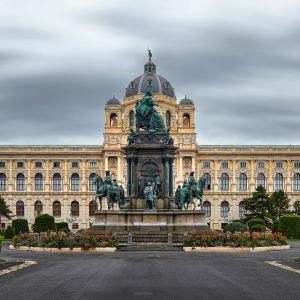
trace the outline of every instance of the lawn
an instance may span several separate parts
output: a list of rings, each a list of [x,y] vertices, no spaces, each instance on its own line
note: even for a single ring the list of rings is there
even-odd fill
[[[298,259],[295,259],[295,262],[300,263],[300,258],[296,258]]]
[[[288,242],[300,242],[300,239],[288,239]]]
[[[0,241],[3,241],[4,240],[4,236],[1,236],[0,234]]]

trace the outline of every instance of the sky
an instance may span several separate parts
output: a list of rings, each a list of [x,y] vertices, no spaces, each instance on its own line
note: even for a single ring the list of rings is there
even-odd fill
[[[39,144],[101,144],[103,140],[104,120],[104,109],[106,101],[114,95],[122,100],[129,82],[143,73],[143,66],[147,59],[147,48],[151,49],[158,74],[168,79],[175,89],[177,100],[182,99],[185,94],[195,102],[198,144],[300,144],[300,1],[253,0],[227,1],[206,0],[182,1],[140,0],[136,1],[56,0],[0,0],[0,145]]]

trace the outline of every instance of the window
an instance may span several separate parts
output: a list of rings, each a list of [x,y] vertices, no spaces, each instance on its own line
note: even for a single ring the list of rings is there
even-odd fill
[[[210,162],[206,161],[202,163],[202,168],[207,169],[211,168],[210,167]]]
[[[257,186],[261,186],[265,188],[266,183],[265,182],[265,175],[263,173],[259,173],[257,176],[256,186],[259,187]]]
[[[203,211],[205,212],[206,216],[207,217],[211,217],[211,203],[208,201],[204,201],[203,204]]]
[[[53,165],[54,168],[60,168],[60,162],[54,162]]]
[[[6,189],[6,174],[2,173],[0,175],[0,191],[5,191]]]
[[[168,89],[170,88],[170,83],[169,82],[165,82],[164,85],[165,88]]]
[[[43,182],[44,184],[43,175],[40,173],[39,173],[35,175],[35,190],[38,191],[42,191],[43,189]]]
[[[117,115],[114,113],[113,112],[110,116],[110,127],[116,127],[117,125]]]
[[[79,163],[74,161],[74,162],[71,163],[72,168],[78,168],[79,167]]]
[[[60,174],[59,173],[55,173],[53,176],[53,190],[56,191],[61,191],[62,187],[62,179]]]
[[[91,162],[90,163],[90,168],[96,168],[97,166],[97,162],[93,162],[95,161]]]
[[[129,123],[130,127],[133,127],[134,125],[134,112],[132,109],[129,114]]]
[[[95,211],[96,211],[98,207],[97,208],[97,204],[95,200],[91,201],[90,200],[89,207],[89,216],[93,216],[95,215]]]
[[[297,174],[294,174],[293,181],[293,190],[296,191],[300,191],[300,175],[299,173],[295,173]]]
[[[24,202],[20,200],[18,200],[16,204],[16,216],[20,217],[25,215]]]
[[[0,163],[0,168],[5,168],[6,167],[6,163],[2,161]]]
[[[240,175],[239,173],[238,182],[238,189],[241,191],[246,191],[247,189],[247,175],[245,173],[241,173]]]
[[[136,84],[133,80],[130,84],[131,88],[135,88],[136,86]]]
[[[77,217],[78,215],[79,217],[79,204],[75,199],[73,202],[72,200],[71,207],[71,216]]]
[[[60,217],[61,215],[61,203],[57,200],[53,202],[53,216],[56,217]]]
[[[246,168],[247,167],[247,163],[245,162],[240,162],[240,168]]]
[[[16,187],[17,191],[24,191],[25,189],[25,178],[24,174],[20,173],[18,175],[17,173],[16,182]]]
[[[17,162],[17,168],[24,168],[24,162]]]
[[[228,191],[229,189],[229,175],[225,173],[223,173],[220,178],[220,190],[223,191]]]
[[[283,163],[281,161],[277,161],[279,162],[276,162],[276,168],[283,168]]]
[[[35,162],[35,168],[42,168],[42,162]]]
[[[257,163],[257,168],[265,168],[265,163],[261,161]]]
[[[183,114],[183,127],[190,127],[190,115],[188,113],[184,113],[186,114]]]
[[[43,210],[43,205],[41,201],[37,200],[34,204],[34,212],[35,216],[40,216],[42,214]]]
[[[171,126],[171,113],[168,109],[166,112],[166,124],[167,128],[170,128]]]
[[[222,201],[221,205],[221,209],[220,214],[222,218],[228,218],[230,208],[229,207],[229,203],[226,201]]]
[[[283,175],[279,173],[278,172],[275,176],[275,191],[283,190]]]
[[[228,166],[228,162],[227,161],[223,161],[222,163],[221,161],[221,168],[226,168],[227,170]]]
[[[294,162],[294,168],[300,168],[300,162]]]
[[[211,175],[209,173],[205,173],[204,175],[203,173],[203,176],[206,180],[204,188],[206,190],[211,190]]]
[[[71,190],[74,191],[78,191],[79,189],[79,184],[80,186],[79,179],[79,175],[77,173],[73,173],[71,176]]]
[[[245,216],[246,212],[245,207],[244,208],[245,204],[242,200],[239,204],[239,218],[243,218],[241,217]]]
[[[95,175],[97,174],[93,173],[89,175],[89,190],[92,191],[96,191],[96,184],[94,182],[94,178],[97,176]]]

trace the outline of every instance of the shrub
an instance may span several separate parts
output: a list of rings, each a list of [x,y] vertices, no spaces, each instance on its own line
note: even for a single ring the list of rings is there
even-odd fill
[[[279,219],[278,219],[274,221],[272,227],[272,233],[279,232],[279,227],[278,229],[279,225]]]
[[[0,236],[4,236],[6,230],[4,229],[6,228],[0,228]]]
[[[35,221],[33,225],[33,231],[38,233],[43,232],[45,232],[51,230],[55,230],[55,226],[54,217],[47,214],[43,214],[35,218]]]
[[[66,222],[57,222],[59,223],[55,223],[55,230],[57,231],[61,231],[68,232],[69,230],[68,223]]]
[[[6,230],[5,233],[4,238],[7,239],[12,239],[14,237],[15,233],[15,232],[12,226],[9,225]]]
[[[29,231],[28,221],[25,219],[16,219],[12,221],[12,226],[16,235],[18,235],[20,233],[28,233]]]
[[[225,226],[223,231],[226,233],[227,232],[243,232],[247,231],[247,226],[244,224],[240,222],[235,221],[235,222],[230,223]]]
[[[266,230],[266,226],[261,224],[255,224],[257,225],[253,225],[251,231],[254,232],[262,232]]]
[[[261,225],[265,226],[265,224],[264,220],[263,220],[259,218],[255,218],[250,220],[247,222],[247,225],[250,231],[254,231],[252,227],[256,225]]]
[[[300,216],[298,215],[287,215],[279,218],[279,221],[278,230],[289,238],[299,239],[300,237]]]

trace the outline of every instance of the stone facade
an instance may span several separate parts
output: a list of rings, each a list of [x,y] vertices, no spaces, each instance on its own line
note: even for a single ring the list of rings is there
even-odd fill
[[[136,88],[138,78],[129,84],[123,102],[113,98],[108,101],[105,108],[105,124],[103,145],[95,146],[82,145],[78,146],[0,146],[0,194],[5,198],[16,217],[24,217],[32,224],[36,215],[42,213],[48,213],[55,216],[56,222],[69,220],[72,212],[72,220],[74,228],[88,228],[93,221],[93,214],[95,207],[93,200],[95,192],[90,179],[96,173],[103,174],[108,168],[116,179],[126,188],[127,182],[127,169],[122,148],[127,145],[127,138],[131,128],[135,127],[134,113],[136,100],[140,100],[145,95]],[[244,212],[242,205],[243,198],[250,196],[257,184],[264,183],[268,193],[280,188],[288,193],[292,208],[294,201],[300,201],[300,146],[206,146],[197,144],[195,126],[195,107],[194,102],[186,98],[178,102],[173,92],[168,92],[172,87],[164,78],[156,76],[156,66],[150,75],[161,80],[157,84],[158,88],[163,83],[165,88],[153,94],[153,99],[159,103],[158,109],[170,130],[170,134],[174,140],[174,146],[179,148],[173,165],[174,187],[183,183],[186,174],[193,170],[197,178],[203,174],[209,174],[210,180],[204,195],[204,208],[207,213],[207,221],[212,228],[218,229],[229,220],[239,218]],[[136,89],[135,93],[129,91],[130,87]],[[145,72],[149,72],[146,62]],[[149,88],[154,84],[149,80]],[[8,223],[7,219],[1,222]]]

